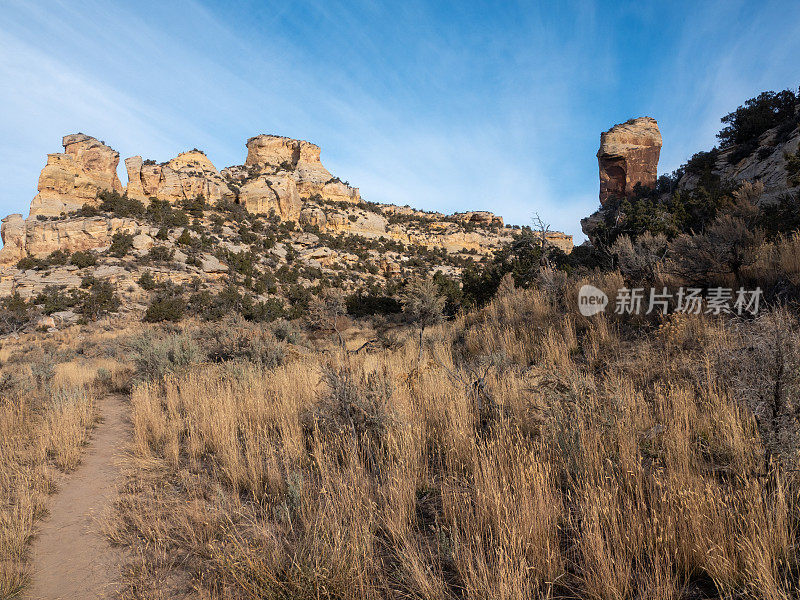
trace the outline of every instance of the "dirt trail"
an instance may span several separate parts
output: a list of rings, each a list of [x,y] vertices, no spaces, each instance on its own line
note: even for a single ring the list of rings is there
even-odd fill
[[[50,515],[42,524],[33,545],[32,566],[32,584],[26,598],[33,600],[80,599],[95,599],[112,598],[119,581],[119,566],[122,560],[121,553],[111,547],[101,532],[101,526],[98,520],[106,514],[113,502],[120,473],[117,465],[128,440],[129,428],[125,398],[119,395],[108,395],[101,401],[100,409],[103,420],[94,431],[92,440],[78,469],[64,479],[59,491],[49,502]]]

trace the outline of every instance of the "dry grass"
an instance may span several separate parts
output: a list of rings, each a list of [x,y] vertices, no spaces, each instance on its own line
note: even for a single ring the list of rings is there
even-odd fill
[[[434,330],[421,367],[413,337],[398,350],[356,355],[305,354],[273,370],[240,365],[203,368],[138,386],[132,396],[134,443],[129,484],[119,503],[115,540],[132,548],[135,557],[126,573],[131,598],[167,598],[187,589],[204,598],[536,598],[575,597],[600,599],[718,597],[790,598],[798,595],[798,485],[795,474],[783,467],[797,456],[788,446],[781,461],[766,449],[752,410],[741,401],[742,381],[729,377],[730,360],[744,360],[743,368],[758,368],[763,358],[736,355],[743,334],[699,315],[621,332],[621,323],[565,315],[560,305],[535,291],[518,291],[498,298],[485,310]]]
[[[118,388],[130,374],[124,365],[108,358],[72,357],[46,352],[44,348],[57,348],[59,343],[48,345],[42,335],[36,334],[16,341],[10,340],[4,345],[0,367],[0,598],[16,598],[27,582],[27,546],[36,530],[36,521],[46,513],[47,496],[56,489],[60,473],[71,471],[79,465],[82,451],[97,417],[96,400],[105,389]],[[65,341],[71,334],[67,333],[62,335]]]

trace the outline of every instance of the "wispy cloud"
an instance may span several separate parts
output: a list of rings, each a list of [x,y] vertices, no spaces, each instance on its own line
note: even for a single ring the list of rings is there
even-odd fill
[[[631,116],[650,114],[660,119],[665,139],[664,162],[669,168],[712,141],[719,116],[757,86],[790,76],[789,56],[797,56],[797,22],[776,23],[777,4],[746,21],[734,6],[725,20],[725,5],[711,5],[685,24],[681,6],[659,11],[640,4],[611,7],[605,3],[579,2],[566,4],[419,2],[384,4],[370,2],[228,3],[198,2],[120,4],[91,1],[79,3],[10,3],[0,24],[0,99],[5,109],[0,119],[0,212],[26,212],[46,153],[59,150],[60,135],[81,130],[104,139],[126,156],[140,154],[163,161],[193,145],[204,149],[219,167],[243,162],[245,139],[263,131],[309,139],[323,146],[323,160],[332,172],[360,187],[365,198],[446,211],[485,208],[504,215],[510,222],[527,223],[534,212],[544,213],[554,226],[580,236],[579,220],[597,205],[596,152],[600,131]],[[769,26],[773,43],[765,46],[762,28]]]

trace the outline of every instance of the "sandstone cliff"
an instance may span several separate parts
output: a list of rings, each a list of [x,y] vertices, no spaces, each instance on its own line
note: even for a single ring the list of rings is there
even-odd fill
[[[55,220],[22,219],[22,215],[16,214],[3,219],[1,231],[4,245],[0,252],[0,264],[12,264],[26,257],[42,258],[58,250],[69,253],[80,251],[101,249],[110,245],[115,232],[132,233],[141,227],[134,219],[101,216],[70,218]]]
[[[119,153],[93,137],[80,133],[65,136],[62,142],[65,152],[50,154],[39,178],[38,187],[39,194],[31,201],[30,216],[55,216],[79,209],[85,203],[95,202],[98,192],[105,190],[123,191],[116,170],[119,163]]]
[[[504,226],[503,218],[487,211],[469,211],[448,215],[402,207],[362,202],[358,189],[334,177],[320,162],[320,148],[308,142],[272,135],[259,135],[248,140],[245,164],[218,171],[203,151],[187,151],[160,165],[137,156],[124,160],[129,182],[124,189],[115,174],[120,154],[94,138],[79,134],[64,137],[65,153],[50,155],[40,177],[39,193],[31,204],[31,216],[26,221],[19,213],[5,218],[0,229],[4,245],[0,252],[0,264],[13,265],[25,258],[44,259],[57,249],[67,253],[89,250],[104,252],[118,232],[134,235],[134,251],[144,253],[154,244],[156,229],[145,214],[135,219],[111,215],[83,216],[74,213],[86,204],[99,206],[98,193],[105,190],[122,193],[147,205],[151,197],[166,201],[180,209],[186,201],[202,196],[209,205],[226,215],[224,207],[238,202],[253,215],[273,215],[281,222],[293,222],[300,226],[294,242],[309,266],[326,267],[353,260],[352,255],[324,245],[340,245],[332,240],[356,237],[369,243],[400,248],[410,246],[462,257],[489,255],[512,239],[513,229]],[[374,257],[380,273],[388,277],[398,274],[406,255],[389,253]],[[548,238],[553,245],[568,253],[572,250],[572,237],[555,231]],[[219,262],[208,253],[197,259],[206,274]],[[207,216],[199,220],[198,226],[210,230],[212,224]],[[247,246],[230,246],[231,252],[247,251]],[[218,239],[235,235],[235,226]],[[170,235],[177,238],[181,230],[172,230]],[[26,287],[32,293],[38,283]]]
[[[145,165],[140,155],[124,160],[128,175],[127,196],[145,201],[152,197],[168,201],[173,203],[202,196],[211,202],[226,201],[233,201],[237,198],[235,192],[231,190],[209,159],[200,151],[195,150],[182,153],[165,164],[158,165],[151,162]]]

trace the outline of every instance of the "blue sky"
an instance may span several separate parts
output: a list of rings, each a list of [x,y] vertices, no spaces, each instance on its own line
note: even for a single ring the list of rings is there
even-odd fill
[[[146,2],[4,2],[0,35],[0,213],[27,212],[47,153],[61,151],[60,138],[78,130],[102,139],[126,157],[138,154],[161,161],[193,147],[203,148],[218,168],[244,162],[246,138],[264,132],[311,140],[322,147],[322,160],[332,173],[360,187],[365,199],[443,211],[492,210],[512,223],[527,224],[536,211],[555,227],[581,238],[579,220],[597,207],[598,182],[596,154],[600,132],[628,118],[647,115],[658,119],[664,140],[659,172],[670,172],[696,151],[713,146],[720,117],[760,91],[800,86],[800,2],[502,2],[248,2]]]

